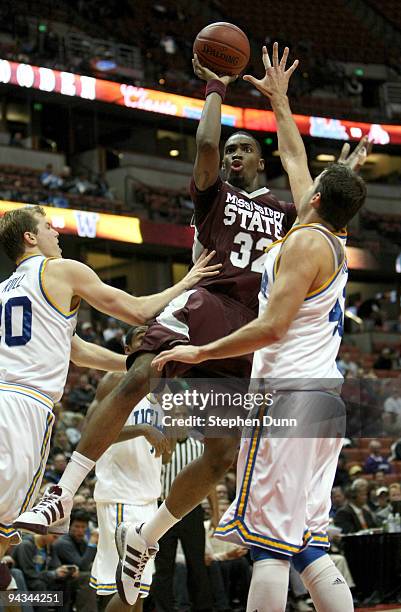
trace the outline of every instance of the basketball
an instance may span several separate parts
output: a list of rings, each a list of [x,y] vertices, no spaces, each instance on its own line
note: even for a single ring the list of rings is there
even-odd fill
[[[198,34],[195,40],[193,48],[194,54],[196,53],[201,64],[219,75],[237,75],[241,73],[249,62],[250,54],[250,46],[249,41],[245,33],[239,28],[231,23],[221,22],[216,22],[205,27]]]

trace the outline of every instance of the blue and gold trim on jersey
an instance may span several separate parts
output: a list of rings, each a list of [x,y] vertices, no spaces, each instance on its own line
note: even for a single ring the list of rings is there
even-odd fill
[[[80,305],[80,301],[76,307],[66,312],[54,301],[46,289],[44,282],[44,275],[46,268],[48,262],[59,258],[53,257],[45,258],[42,262],[39,269],[39,284],[41,292],[46,302],[60,315],[65,319],[69,319],[73,317],[77,314]]]
[[[14,383],[0,382],[0,392],[6,392],[15,393],[32,399],[41,404],[49,410],[53,412],[54,404],[52,399],[47,395],[42,392],[28,386]]]
[[[40,454],[40,461],[39,466],[34,476],[21,507],[19,514],[21,514],[27,510],[32,500],[34,500],[34,495],[38,486],[40,486],[46,465],[46,462],[50,445],[50,440],[53,424],[55,417],[53,413],[48,413],[46,421],[46,425],[43,437]]]
[[[276,244],[280,242],[285,243],[289,236],[299,229],[305,228],[319,230],[331,236],[345,240],[347,239],[347,234],[346,230],[339,232],[333,232],[321,224],[315,223],[309,224],[300,224],[292,227],[283,239],[275,242],[266,249],[266,252]],[[305,301],[309,300],[318,296],[327,290],[337,278],[346,263],[346,253],[344,248],[344,254],[343,258],[334,272],[327,280],[326,282],[316,289],[306,295]],[[281,255],[279,252],[275,260],[273,268],[273,282],[278,274],[278,267]]]
[[[21,265],[26,261],[35,257],[45,257],[41,254],[26,254],[17,260],[16,265],[16,269],[18,269],[20,265]]]

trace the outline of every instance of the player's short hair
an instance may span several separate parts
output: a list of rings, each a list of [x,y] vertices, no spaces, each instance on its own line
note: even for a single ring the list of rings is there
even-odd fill
[[[242,135],[243,135],[251,139],[254,143],[261,158],[262,156],[262,149],[261,145],[257,139],[250,133],[244,130],[239,130],[230,135],[227,139],[224,144],[224,149],[229,139],[230,140],[233,136]]]
[[[125,344],[129,346],[136,335],[144,330],[146,330],[146,326],[141,325],[139,326],[134,326],[129,328],[125,336]]]
[[[0,219],[0,241],[7,256],[14,262],[25,253],[24,242],[24,232],[37,233],[38,223],[37,215],[46,216],[44,209],[40,206],[36,205],[12,210],[5,213],[2,219]]]
[[[327,168],[320,178],[316,188],[315,193],[320,192],[321,196],[320,199],[319,214],[321,218],[331,224],[335,230],[342,230],[363,205],[366,197],[366,185],[363,179],[350,168],[344,164],[334,163]]]

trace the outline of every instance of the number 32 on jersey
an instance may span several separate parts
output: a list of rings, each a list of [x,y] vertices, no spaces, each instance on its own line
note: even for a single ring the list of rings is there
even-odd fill
[[[244,232],[238,232],[234,238],[233,243],[240,245],[239,251],[231,251],[230,258],[231,263],[236,267],[243,269],[248,267],[253,251],[261,251],[262,255],[257,258],[252,262],[251,271],[253,272],[262,274],[265,255],[264,251],[267,246],[272,243],[272,240],[264,237],[261,238],[256,241],[256,245],[254,247],[254,241],[251,235]]]

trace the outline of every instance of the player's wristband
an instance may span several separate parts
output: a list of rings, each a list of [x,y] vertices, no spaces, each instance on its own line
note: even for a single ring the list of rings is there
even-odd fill
[[[205,96],[206,99],[208,95],[212,93],[217,93],[222,99],[223,102],[225,97],[226,91],[226,86],[220,80],[216,79],[211,79],[213,80],[208,81],[206,85]]]

